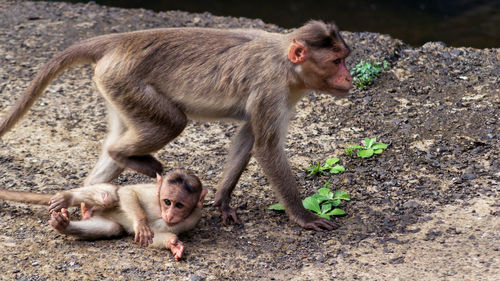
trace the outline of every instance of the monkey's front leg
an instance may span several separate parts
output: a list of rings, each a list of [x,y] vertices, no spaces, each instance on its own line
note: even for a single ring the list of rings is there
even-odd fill
[[[251,129],[251,125],[247,122],[241,128],[235,138],[224,169],[222,182],[218,185],[215,200],[214,206],[219,208],[222,214],[222,221],[223,225],[227,225],[227,220],[230,216],[236,224],[240,224],[235,211],[229,206],[231,194],[237,183],[251,156],[251,152],[254,142],[254,137]]]
[[[134,241],[139,243],[139,245],[146,247],[153,243],[154,234],[149,225],[148,219],[146,214],[141,204],[135,189],[128,186],[123,186],[125,187],[120,188],[118,192],[120,199],[121,204],[120,205],[122,210],[132,219],[135,236]]]
[[[266,145],[262,146],[256,146],[255,151],[255,156],[265,172],[272,186],[285,208],[287,213],[292,220],[304,228],[319,231],[323,228],[329,230],[337,227],[335,223],[329,220],[317,216],[303,207],[293,174],[291,170],[283,148],[279,147],[280,143],[276,146],[270,147]]]
[[[277,90],[276,94],[270,95],[263,95],[260,100],[256,100],[253,106],[254,110],[251,115],[252,129],[255,137],[254,154],[257,160],[265,173],[281,203],[283,204],[287,213],[291,219],[304,228],[319,231],[323,228],[330,230],[334,228],[335,224],[328,220],[317,216],[304,208],[297,187],[296,181],[292,172],[283,147],[284,141],[286,137],[286,130],[290,115],[287,95],[279,95]],[[264,110],[270,105],[274,105],[272,110]]]

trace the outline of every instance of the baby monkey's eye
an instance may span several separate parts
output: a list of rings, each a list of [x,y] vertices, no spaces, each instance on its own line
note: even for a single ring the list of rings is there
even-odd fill
[[[341,59],[339,58],[334,60],[333,59],[333,63],[337,65],[341,63]]]
[[[177,203],[176,202],[175,207],[180,209],[184,207],[185,206],[181,203]]]
[[[165,199],[164,202],[167,206],[170,206],[171,205],[171,201],[167,199]]]

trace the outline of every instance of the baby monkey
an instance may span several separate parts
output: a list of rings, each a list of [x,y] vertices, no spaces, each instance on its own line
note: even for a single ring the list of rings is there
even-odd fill
[[[144,246],[166,247],[173,253],[176,260],[182,258],[184,247],[183,243],[178,239],[177,234],[194,228],[201,216],[201,210],[207,190],[202,188],[200,180],[189,170],[177,169],[162,177],[157,174],[157,184],[142,184],[123,186],[117,186],[109,184],[98,184],[60,192],[55,195],[1,190],[0,199],[4,199],[27,203],[44,204],[50,203],[49,210],[51,214],[50,225],[59,233],[89,240],[95,239],[116,237],[126,233],[135,235],[135,241]],[[74,206],[82,206],[82,220],[78,221],[70,220],[67,209]]]

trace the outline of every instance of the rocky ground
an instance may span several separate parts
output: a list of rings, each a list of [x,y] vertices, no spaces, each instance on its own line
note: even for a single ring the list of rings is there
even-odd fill
[[[237,123],[191,122],[183,134],[157,154],[168,170],[180,166],[194,170],[210,190],[205,203],[205,212],[198,228],[181,236],[187,248],[185,259],[177,263],[165,250],[140,248],[130,237],[95,242],[81,241],[55,234],[47,224],[48,214],[45,207],[0,201],[0,279],[11,280],[358,280],[497,280],[500,275],[500,138],[499,121],[500,49],[451,48],[439,43],[428,43],[416,49],[386,35],[344,32],[346,40],[354,50],[348,62],[350,68],[362,59],[388,60],[391,66],[368,90],[354,89],[346,99],[336,99],[325,94],[312,93],[301,101],[290,129],[286,148],[303,197],[309,196],[327,181],[331,181],[333,188],[348,191],[353,200],[343,206],[348,215],[334,219],[342,226],[334,231],[320,233],[304,230],[289,221],[285,214],[266,210],[276,199],[260,167],[252,160],[235,190],[232,203],[245,225],[221,227],[219,212],[211,206],[231,136],[235,133]],[[90,66],[73,67],[55,80],[23,120],[0,140],[0,187],[15,190],[53,192],[80,186],[96,160],[106,131],[105,110],[102,99],[92,86]],[[56,53],[77,40],[101,34],[159,27],[189,26],[234,27],[251,27],[280,32],[286,31],[258,20],[169,11],[160,13],[143,10],[127,10],[88,4],[53,3],[0,0],[0,105],[1,114],[20,95],[41,65]],[[364,137],[375,137],[391,146],[382,154],[367,160],[346,157],[342,152],[349,144],[361,142]],[[306,178],[306,169],[311,162],[338,156],[347,171],[338,175]],[[152,180],[128,171],[116,180],[117,184],[148,182]]]

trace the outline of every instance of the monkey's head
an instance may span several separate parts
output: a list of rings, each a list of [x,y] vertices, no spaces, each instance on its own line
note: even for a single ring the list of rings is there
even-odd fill
[[[341,97],[345,96],[349,91],[352,86],[352,78],[348,70],[345,65],[345,59],[350,53],[350,49],[341,36],[336,26],[332,24],[326,24],[320,21],[310,21],[305,25],[290,34],[291,40],[288,51],[288,57],[290,61],[296,65],[295,70],[306,89],[310,89],[325,92]]]
[[[202,208],[203,204],[203,200],[207,192],[207,189],[203,189],[200,181],[196,175],[190,171],[182,169],[177,169],[167,174],[164,178],[157,174],[157,182],[158,188],[157,192],[159,197],[162,215],[161,213],[162,218],[168,226],[173,226],[187,218],[196,208]]]

